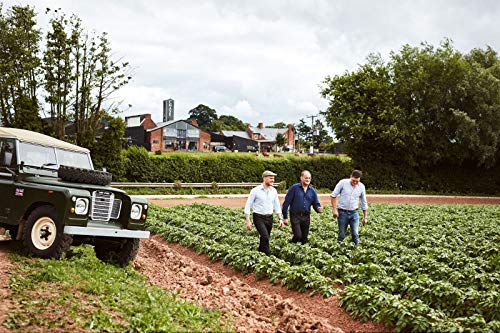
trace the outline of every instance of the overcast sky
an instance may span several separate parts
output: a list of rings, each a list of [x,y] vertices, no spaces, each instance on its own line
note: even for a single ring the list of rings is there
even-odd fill
[[[133,80],[116,95],[132,107],[123,112],[122,116],[151,113],[155,121],[162,122],[162,100],[170,98],[175,99],[175,119],[186,119],[189,111],[201,103],[216,110],[218,115],[233,115],[253,125],[262,122],[267,126],[277,122],[294,123],[327,108],[327,103],[320,95],[320,88],[325,77],[355,70],[370,53],[379,53],[386,59],[390,51],[398,51],[403,44],[418,45],[424,41],[436,46],[445,37],[452,39],[456,48],[464,52],[489,45],[500,52],[500,2],[495,0],[485,1],[453,1],[449,0],[409,1],[338,1],[218,0],[152,0],[144,1],[122,0],[43,0],[17,1],[3,0],[4,8],[16,4],[29,4],[35,7],[41,27],[47,28],[45,8],[60,8],[68,15],[75,14],[81,18],[86,31],[107,32],[115,55],[129,61],[133,68]]]

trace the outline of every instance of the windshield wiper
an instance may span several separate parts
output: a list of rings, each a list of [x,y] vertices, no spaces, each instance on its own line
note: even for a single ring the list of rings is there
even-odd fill
[[[57,164],[55,163],[45,163],[41,165],[41,169],[42,168],[50,166],[57,166]]]
[[[47,163],[40,165],[42,166],[35,165],[25,164],[23,160],[20,165],[21,169],[24,167],[26,167],[38,169],[42,169],[54,171],[58,171],[57,170],[52,168],[48,168],[48,166],[55,166],[58,164],[52,163]]]

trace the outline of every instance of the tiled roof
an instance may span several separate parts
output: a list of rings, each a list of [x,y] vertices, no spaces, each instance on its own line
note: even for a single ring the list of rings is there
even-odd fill
[[[286,133],[288,129],[286,128],[263,128],[261,129],[257,127],[252,127],[250,128],[253,133],[258,133],[268,140],[275,140],[278,133],[279,134],[284,134]]]
[[[222,132],[221,130],[221,134],[226,137],[231,137],[235,136],[239,137],[246,138],[250,139],[250,137],[248,133],[244,131],[227,131],[223,130]]]

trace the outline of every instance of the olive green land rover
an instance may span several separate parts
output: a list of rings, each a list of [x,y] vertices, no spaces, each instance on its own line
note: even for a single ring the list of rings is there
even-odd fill
[[[21,241],[29,254],[42,258],[58,258],[73,245],[90,244],[94,246],[96,255],[100,260],[125,267],[137,255],[140,239],[149,237],[149,231],[145,231],[145,222],[148,210],[148,203],[145,199],[131,197],[121,190],[110,187],[111,176],[108,172],[94,170],[89,150],[42,134],[20,129],[0,127],[0,230],[8,230],[12,238]]]

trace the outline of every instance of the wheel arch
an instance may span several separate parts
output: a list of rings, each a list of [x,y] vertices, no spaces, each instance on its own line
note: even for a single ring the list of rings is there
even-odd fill
[[[47,201],[38,201],[33,203],[25,210],[25,211],[18,226],[18,233],[16,239],[18,240],[22,239],[23,235],[24,235],[25,227],[26,222],[30,214],[36,209],[42,206],[50,206],[56,208],[57,219],[59,220],[61,215],[60,208],[58,209],[56,205],[54,203]]]

